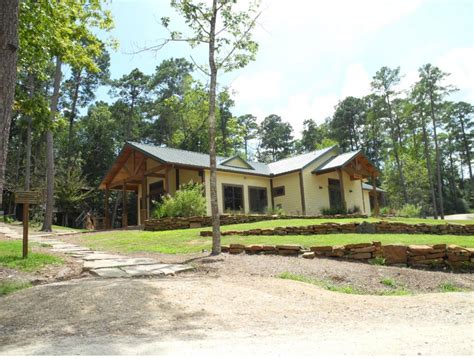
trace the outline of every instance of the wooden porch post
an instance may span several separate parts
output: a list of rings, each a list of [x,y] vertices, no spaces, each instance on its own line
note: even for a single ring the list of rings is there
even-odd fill
[[[122,211],[122,227],[125,228],[128,226],[128,218],[127,203],[127,199],[126,182],[123,182],[122,189],[123,206]]]
[[[110,222],[109,203],[109,197],[110,193],[109,188],[107,185],[105,190],[104,205],[104,210],[105,224],[104,222],[105,229],[110,229]]]
[[[347,204],[346,204],[344,188],[343,174],[341,169],[337,169],[339,180],[340,185],[341,201],[344,209],[347,209]]]
[[[167,194],[170,194],[170,190],[169,177],[170,168],[168,166],[165,171],[165,190]]]
[[[148,219],[148,194],[147,177],[143,176],[141,185],[142,187],[141,209],[140,214],[140,218],[141,224],[144,224],[144,221]]]
[[[375,173],[373,174],[372,175],[372,184],[373,188],[372,191],[374,199],[374,216],[378,216],[379,214],[379,209],[378,198],[376,188],[376,177]]]

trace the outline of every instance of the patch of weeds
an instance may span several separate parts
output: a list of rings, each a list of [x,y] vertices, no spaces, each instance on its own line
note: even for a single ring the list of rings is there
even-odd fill
[[[387,296],[401,296],[410,295],[413,293],[409,290],[404,288],[400,288],[398,289],[394,289],[380,292],[378,295]]]
[[[465,289],[458,287],[452,283],[448,282],[446,282],[439,285],[439,287],[440,291],[445,293],[450,292],[461,292]]]
[[[379,282],[382,284],[389,287],[394,288],[398,286],[397,282],[394,279],[390,278],[384,278]]]
[[[331,291],[347,294],[369,294],[369,293],[359,289],[349,286],[342,286],[336,285],[328,281],[321,280],[315,279],[302,275],[292,273],[288,272],[284,272],[277,276],[279,277],[277,278],[293,280],[315,285]]]
[[[45,243],[41,243],[40,242],[39,247],[47,248],[51,248],[54,247],[50,244]]]
[[[378,265],[382,266],[385,265],[386,261],[387,260],[383,257],[379,256],[376,257],[368,260],[368,263],[374,265]]]
[[[11,281],[1,281],[0,284],[0,296],[6,295],[19,290],[31,287],[32,286],[29,282]]]

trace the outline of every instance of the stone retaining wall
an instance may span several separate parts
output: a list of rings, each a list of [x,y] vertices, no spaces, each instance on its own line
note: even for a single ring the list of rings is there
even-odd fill
[[[387,265],[439,270],[446,269],[450,270],[474,272],[474,248],[465,248],[455,245],[438,244],[430,246],[426,245],[382,245],[381,242],[371,242],[369,243],[364,243],[330,246],[313,246],[307,249],[299,245],[264,245],[256,244],[252,245],[234,244],[227,246],[222,246],[222,252],[226,252],[232,254],[267,254],[289,256],[299,256],[306,259],[321,258],[328,258],[351,261],[374,262],[382,263]]]
[[[411,234],[429,234],[442,235],[446,234],[457,235],[474,235],[474,225],[470,224],[465,225],[449,224],[432,225],[426,224],[408,224],[402,223],[381,221],[373,223],[366,222],[358,223],[326,223],[314,225],[294,227],[278,227],[271,229],[256,229],[240,231],[224,231],[220,233],[223,235],[238,235],[247,236],[251,235],[255,236],[262,235],[310,235],[321,234],[344,233],[388,233]],[[212,236],[212,231],[201,231],[200,236]]]
[[[178,229],[195,228],[211,226],[212,224],[211,216],[196,216],[192,217],[170,217],[145,220],[144,230],[153,231],[158,231]],[[314,216],[303,216],[269,215],[256,215],[220,215],[220,221],[221,225],[248,223],[252,223],[262,221],[282,219],[330,219],[353,218],[368,218],[364,215],[358,214]]]

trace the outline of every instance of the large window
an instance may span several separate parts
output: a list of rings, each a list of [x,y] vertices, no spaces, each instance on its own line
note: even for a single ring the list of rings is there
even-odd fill
[[[330,207],[332,209],[339,209],[343,208],[341,191],[340,182],[339,180],[333,179],[329,179],[328,182],[329,197]]]
[[[263,187],[249,187],[248,191],[249,193],[249,208],[250,212],[257,213],[263,213],[267,207],[267,189]]]
[[[230,185],[224,184],[223,187],[223,193],[224,211],[243,211],[244,209],[243,190],[243,186],[234,185]]]

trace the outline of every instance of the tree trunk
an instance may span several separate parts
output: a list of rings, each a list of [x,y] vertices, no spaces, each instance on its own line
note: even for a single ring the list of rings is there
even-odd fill
[[[32,142],[31,144],[32,138],[32,117],[28,116],[27,120],[27,124],[26,143],[25,174],[24,185],[25,191],[29,191],[31,182],[31,150]],[[34,96],[34,77],[31,73],[28,75],[29,89],[29,95],[30,99]]]
[[[215,39],[217,10],[217,0],[213,0],[212,11],[212,15],[210,23],[209,50],[210,81],[209,104],[209,113],[208,117],[209,123],[210,166],[210,190],[211,204],[212,226],[212,236],[213,240],[212,247],[212,255],[217,255],[221,253],[220,222],[218,206],[217,193],[216,162],[216,118],[215,114],[216,106],[216,93],[217,67],[215,61]]]
[[[436,200],[436,195],[434,187],[433,180],[431,162],[428,143],[428,139],[426,126],[426,122],[423,114],[421,114],[422,124],[422,130],[424,146],[424,154],[426,159],[426,163],[428,175],[431,196],[432,200],[433,208],[434,213],[433,214],[435,219],[439,218],[438,217],[438,212]]]
[[[115,202],[112,214],[112,217],[110,229],[113,229],[116,219],[117,215],[118,205],[121,201],[121,192],[118,192]]]
[[[68,143],[67,145],[68,165],[70,165],[72,155],[73,139],[73,130],[76,113],[76,110],[79,93],[79,89],[81,81],[81,72],[83,71],[79,71],[75,79],[76,83],[75,84],[74,92],[72,102],[71,111],[69,119]]]
[[[406,183],[403,171],[403,165],[401,161],[398,149],[399,148],[398,144],[400,135],[395,135],[393,127],[394,123],[393,114],[390,100],[387,94],[386,99],[388,107],[390,123],[392,127],[390,131],[392,132],[391,136],[393,145],[394,155],[396,160],[398,172],[399,173],[401,189],[405,203],[409,203],[408,195],[406,189]]]
[[[444,220],[444,214],[443,193],[440,162],[440,155],[438,142],[437,135],[437,127],[434,109],[434,103],[432,95],[432,91],[430,88],[430,107],[433,126],[433,133],[434,137],[435,149],[436,172],[438,192],[439,204],[439,208],[440,218]]]
[[[59,97],[59,91],[61,79],[61,60],[57,56],[54,77],[53,91],[51,99],[50,110],[50,120],[49,127],[46,134],[46,207],[42,229],[42,231],[48,232],[52,231],[53,212],[54,204],[54,155],[53,136],[52,127],[55,119]]]
[[[462,116],[458,119],[460,119],[462,138],[463,145],[468,166],[470,178],[470,193],[472,193],[474,189],[473,182],[472,167],[469,141],[468,140],[466,135],[465,130],[464,118]],[[462,169],[461,167],[461,171],[462,173]]]
[[[3,213],[3,192],[10,128],[12,113],[12,106],[14,98],[17,71],[18,43],[18,0],[4,0],[2,3],[2,8],[0,12],[0,134],[1,132],[0,141],[0,213]]]

